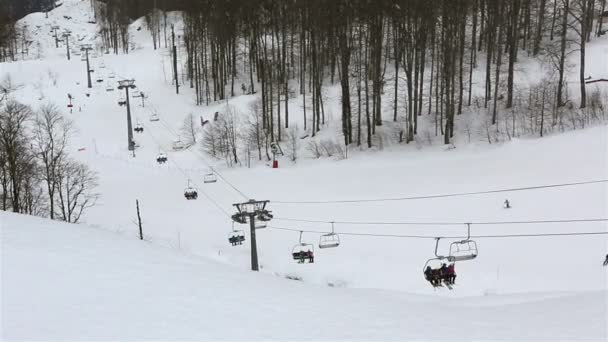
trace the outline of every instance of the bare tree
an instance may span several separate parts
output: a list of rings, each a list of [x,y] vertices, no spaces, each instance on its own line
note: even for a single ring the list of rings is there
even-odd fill
[[[20,212],[21,185],[24,181],[29,171],[31,153],[30,155],[28,148],[28,139],[26,131],[26,122],[30,119],[32,112],[30,108],[13,100],[9,100],[0,111],[0,150],[2,150],[3,163],[3,172],[7,178],[7,185],[10,186],[10,196],[12,204],[12,208],[14,212]],[[2,193],[7,193],[8,188],[4,187]]]
[[[76,223],[80,220],[81,216],[85,210],[95,205],[99,195],[93,191],[98,184],[98,179],[97,174],[88,168],[85,164],[66,158],[57,171],[57,181],[59,186],[57,194],[59,199],[58,203],[61,211],[61,219],[67,222]]]
[[[197,143],[197,138],[198,130],[200,126],[194,118],[194,115],[191,113],[185,117],[181,130],[181,135],[185,140],[186,145],[193,145]]]
[[[292,126],[289,130],[287,134],[288,152],[287,152],[291,161],[295,163],[297,161],[298,157],[298,152],[300,147],[300,143],[298,135],[298,130],[297,126]]]
[[[214,158],[224,158],[229,166],[232,166],[239,163],[238,153],[240,141],[242,137],[238,134],[238,115],[233,107],[228,105],[223,114],[219,116],[218,120],[211,124],[205,133],[202,144],[203,150]]]
[[[34,122],[34,127],[33,131],[36,157],[41,161],[43,171],[42,174],[42,179],[46,184],[49,206],[49,214],[51,219],[55,219],[56,213],[55,207],[56,193],[59,186],[58,171],[61,167],[66,157],[68,140],[72,130],[70,122],[64,118],[55,105],[51,104],[47,104],[41,108]]]

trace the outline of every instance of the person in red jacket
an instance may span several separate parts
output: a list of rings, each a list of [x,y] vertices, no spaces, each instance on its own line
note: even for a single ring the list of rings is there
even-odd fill
[[[446,273],[444,277],[444,281],[445,281],[449,284],[454,284],[456,276],[455,269],[455,263],[451,263],[448,267],[447,265]]]

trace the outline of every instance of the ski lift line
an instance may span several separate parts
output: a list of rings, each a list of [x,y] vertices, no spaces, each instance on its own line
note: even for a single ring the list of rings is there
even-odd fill
[[[250,197],[245,194],[230,182],[222,175],[216,170],[212,170],[216,174],[227,184],[240,195],[244,198],[246,199],[250,199]],[[212,168],[212,166],[208,163],[204,157],[197,152],[190,149],[186,150],[191,153],[200,159],[207,167]],[[163,127],[170,133],[176,135],[180,135],[169,126],[161,119],[160,122]]]
[[[608,235],[608,231],[601,232],[579,232],[557,233],[520,234],[489,235],[478,235],[470,236],[471,239],[509,238],[545,237],[576,236],[601,235]],[[380,237],[391,238],[427,239],[462,239],[464,236],[431,236],[411,235],[389,234],[359,233],[345,232],[339,232],[338,234],[346,236]],[[268,226],[268,228],[276,230],[322,234],[326,234],[326,231],[308,230],[304,230],[297,228],[291,228],[272,226]]]
[[[446,194],[428,195],[404,197],[387,198],[367,199],[339,200],[302,201],[278,201],[272,200],[273,204],[333,204],[356,203],[381,202],[415,200],[442,198],[489,194],[495,193],[523,191],[575,186],[602,183],[608,182],[608,179],[602,179],[598,180],[586,181],[568,183],[554,184],[524,187],[500,189],[472,192],[466,192]]]
[[[174,159],[175,158],[170,158],[169,160],[183,175],[197,187],[197,190],[201,192],[211,203],[229,218],[231,219],[231,215],[216,201],[208,194],[204,190],[199,190],[200,186],[194,181],[191,180],[187,172],[184,171]],[[159,148],[161,146],[156,138],[150,133],[150,129],[145,130]]]
[[[325,224],[330,223],[356,225],[406,225],[429,226],[451,226],[474,225],[501,225],[508,224],[512,225],[525,224],[538,224],[561,223],[573,223],[596,222],[608,222],[608,218],[575,219],[553,220],[543,220],[521,221],[502,221],[458,222],[368,222],[346,221],[340,221],[332,220],[334,221],[312,220],[274,217],[273,220],[312,223],[323,223]]]

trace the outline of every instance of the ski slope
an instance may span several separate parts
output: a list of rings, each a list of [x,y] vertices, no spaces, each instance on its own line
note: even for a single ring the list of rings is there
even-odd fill
[[[83,225],[76,226],[7,213],[0,213],[2,240],[2,339],[8,341],[31,340],[350,340],[485,341],[495,340],[540,341],[605,341],[606,291],[543,293],[451,299],[374,290],[342,289],[314,286],[277,278],[261,273],[246,273],[206,259],[184,254],[149,243],[126,239],[122,236]]]
[[[67,61],[63,45],[57,49],[47,30],[54,24],[72,30],[74,42],[97,44],[88,1],[64,0],[64,5],[49,13],[49,19],[35,13],[22,19],[30,28],[40,26],[35,41],[41,58],[0,64],[0,77],[9,73],[14,83],[22,86],[12,96],[35,108],[50,101],[56,103],[78,128],[69,152],[99,172],[101,200],[82,218],[88,226],[69,226],[2,213],[2,320],[6,339],[264,339],[287,340],[322,339],[409,340],[607,340],[608,277],[601,263],[608,250],[608,235],[476,239],[480,251],[477,260],[457,263],[457,284],[453,291],[432,288],[421,274],[426,260],[434,256],[435,236],[459,237],[440,241],[439,254],[447,254],[451,242],[467,237],[466,222],[472,222],[471,235],[490,235],[607,232],[607,222],[487,225],[475,223],[606,218],[608,210],[608,187],[607,183],[538,190],[419,200],[308,204],[287,202],[375,199],[457,193],[605,179],[608,174],[608,127],[602,126],[536,139],[516,139],[504,144],[457,141],[455,150],[437,143],[387,147],[378,152],[349,151],[348,160],[312,159],[305,154],[306,140],[301,140],[301,158],[295,163],[282,156],[278,170],[261,163],[229,169],[223,161],[210,160],[197,145],[176,153],[171,148],[188,113],[208,119],[229,104],[241,112],[244,121],[254,96],[242,96],[198,108],[187,85],[178,96],[170,82],[170,65],[167,50],[152,51],[150,38],[140,19],[132,25],[133,50],[127,55],[100,55],[92,60],[94,89],[86,89],[86,67],[78,55]],[[261,273],[252,275],[249,271],[249,232],[244,246],[231,247],[228,241],[234,204],[252,198],[268,201],[275,218],[267,229],[257,231]],[[127,151],[126,109],[117,105],[121,92],[106,90],[106,84],[133,77],[139,89],[150,95],[143,108],[137,98],[130,99],[134,121],[142,124],[145,132],[134,135],[140,146],[134,159]],[[297,265],[291,257],[292,246],[298,244],[299,231],[330,232],[332,220],[341,238],[341,247],[317,251],[314,264]],[[588,45],[591,73],[596,78],[605,77],[608,42],[605,38]],[[323,137],[338,137],[339,95],[337,87],[328,87],[328,125],[321,133]],[[146,243],[137,242],[135,199],[139,200]],[[200,193],[197,201],[186,201],[182,194],[190,179]],[[203,177],[211,165],[219,174],[218,183],[203,184]],[[290,115],[299,126],[299,103],[297,97],[290,106]],[[317,245],[321,233],[304,232],[302,240]],[[159,166],[154,159],[163,150],[170,161]],[[67,108],[67,93],[75,97],[72,113]],[[408,235],[426,238],[382,237],[369,235]],[[150,114],[159,113],[159,122],[149,122]],[[508,197],[513,209],[503,209],[502,204]],[[459,223],[451,226],[432,224],[444,222]],[[323,222],[298,222],[292,218]]]

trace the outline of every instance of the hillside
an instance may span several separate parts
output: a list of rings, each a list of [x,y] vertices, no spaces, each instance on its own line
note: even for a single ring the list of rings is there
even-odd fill
[[[346,340],[416,340],[420,341],[487,340],[564,340],[605,341],[606,291],[546,293],[475,298],[449,299],[374,290],[337,289],[311,286],[262,274],[244,273],[214,262],[137,241],[127,240],[118,235],[83,226],[68,225],[14,214],[0,213],[2,242],[2,339],[6,341],[31,340]]]
[[[455,118],[456,135],[447,146],[436,132],[432,116],[420,116],[420,133],[411,144],[397,143],[400,123],[392,124],[390,107],[382,111],[385,125],[377,128],[373,148],[342,145],[340,86],[325,80],[323,96],[327,122],[314,138],[304,127],[301,94],[289,100],[291,135],[279,143],[285,155],[277,155],[279,169],[251,144],[252,110],[261,95],[241,95],[199,106],[186,79],[177,95],[171,81],[171,61],[168,48],[154,50],[144,17],[129,25],[129,54],[106,54],[89,1],[67,0],[46,15],[32,13],[19,22],[29,27],[33,44],[24,60],[0,64],[0,85],[12,84],[6,100],[22,102],[36,111],[50,102],[74,126],[64,153],[97,173],[99,198],[75,226],[0,211],[2,272],[2,338],[8,340],[221,340],[320,340],[605,341],[608,337],[608,274],[602,263],[608,250],[608,128],[599,111],[595,121],[567,114],[540,138],[529,112],[510,111],[523,126],[510,126],[511,116],[503,116],[497,126],[487,126],[488,111],[468,110]],[[451,245],[468,237],[478,244],[477,258],[456,263],[457,281],[452,290],[432,287],[422,273],[428,259],[449,254]],[[260,273],[250,272],[250,227],[233,223],[234,205],[251,199],[266,200],[274,216],[266,228],[256,229]],[[236,123],[233,132],[239,142],[236,163],[222,155],[215,159],[203,142],[222,128],[231,113]],[[587,45],[588,71],[595,78],[608,77],[608,38],[601,36]],[[518,90],[542,84],[545,70],[538,60],[521,56],[516,78]],[[135,79],[129,99],[133,125],[144,131],[133,133],[138,149],[128,152],[127,126],[124,91],[116,88],[118,80]],[[299,264],[291,254],[302,241],[315,248],[315,263]],[[67,60],[66,47],[49,33],[53,25],[70,31],[71,60]],[[81,44],[91,44],[92,88],[88,88]],[[318,249],[321,236],[333,231],[341,238],[338,248]],[[576,80],[577,53],[568,54],[568,80]],[[24,124],[24,146],[36,147],[30,127],[33,120]],[[179,11],[166,17],[179,33],[184,33]],[[245,244],[233,246],[228,242],[235,229],[245,234]],[[184,44],[178,44],[180,75],[187,69]],[[27,173],[45,193],[42,178],[29,163]],[[184,122],[193,119],[196,143],[189,141]],[[475,92],[483,92],[482,71],[474,72]],[[139,242],[136,200],[139,204],[144,240]],[[186,187],[198,189],[198,200],[185,200]],[[588,89],[602,95],[606,87],[599,82]],[[204,177],[211,172],[217,181],[207,184]],[[573,94],[579,85],[572,81],[567,87]],[[167,163],[156,162],[161,153],[167,157]],[[190,146],[175,150],[176,141]],[[47,216],[44,200],[39,209]],[[210,122],[199,127],[200,118]]]

